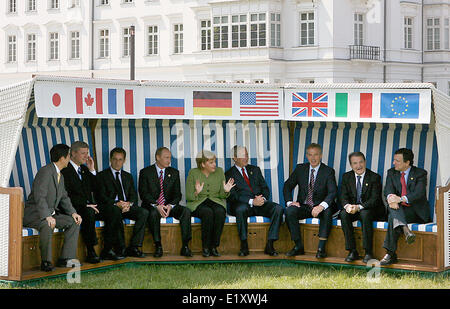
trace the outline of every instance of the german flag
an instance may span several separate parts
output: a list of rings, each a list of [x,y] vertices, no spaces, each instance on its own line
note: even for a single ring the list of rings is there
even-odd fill
[[[211,116],[232,116],[232,92],[208,91],[193,91],[193,101],[194,115]]]

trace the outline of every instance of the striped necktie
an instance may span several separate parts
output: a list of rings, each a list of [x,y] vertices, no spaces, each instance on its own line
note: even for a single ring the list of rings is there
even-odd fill
[[[306,203],[308,205],[311,207],[313,207],[314,206],[313,201],[313,192],[315,180],[314,173],[315,173],[315,169],[311,169],[311,173],[310,180],[308,187],[308,193]]]
[[[361,198],[362,190],[361,177],[359,174],[357,177],[357,185],[356,189],[357,193],[357,202],[355,203],[360,204],[361,204]]]
[[[165,205],[165,200],[163,188],[163,170],[160,170],[159,182],[160,184],[160,194],[158,199],[157,202],[158,205]]]

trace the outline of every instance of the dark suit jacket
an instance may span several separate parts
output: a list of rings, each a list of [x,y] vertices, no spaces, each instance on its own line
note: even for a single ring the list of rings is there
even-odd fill
[[[233,214],[235,213],[235,208],[240,204],[248,204],[249,200],[253,198],[258,195],[263,195],[268,201],[270,197],[270,190],[265,180],[259,167],[252,165],[247,165],[246,167],[247,175],[249,179],[252,191],[245,181],[242,175],[236,166],[231,167],[225,174],[227,182],[231,178],[233,178],[236,185],[230,190],[230,195],[227,199],[229,207],[230,213]]]
[[[51,216],[54,211],[68,215],[71,215],[76,212],[65,189],[64,182],[64,177],[62,174],[58,185],[56,168],[52,162],[39,170],[34,179],[31,191],[25,204],[23,222],[25,227],[26,225],[32,222],[43,220],[47,217]]]
[[[121,189],[117,184],[115,180],[115,176],[112,172],[110,166],[108,168],[98,173],[97,177],[98,189],[98,199],[100,204],[107,205],[113,205],[115,202],[115,198],[119,193]],[[138,206],[138,196],[135,188],[133,179],[131,174],[123,170],[122,169],[121,176],[122,180],[122,184],[125,194],[126,201],[133,202],[134,205]]]
[[[142,202],[142,206],[150,207],[152,204],[156,204],[160,194],[160,189],[159,176],[155,165],[151,165],[141,170],[139,174],[139,192]],[[165,174],[163,182],[163,188],[165,201],[166,205],[169,204],[176,206],[180,201],[182,197],[180,181],[179,171],[171,167],[167,167],[165,170]]]
[[[373,210],[375,214],[379,215],[383,215],[384,211],[384,205],[381,198],[382,191],[381,176],[374,172],[367,168],[362,184],[361,205],[364,209]],[[357,204],[356,183],[356,179],[355,174],[353,170],[352,170],[343,174],[341,184],[341,190],[340,201],[342,208],[347,204]]]
[[[430,222],[430,210],[428,201],[426,196],[427,174],[426,170],[413,166],[412,166],[408,176],[407,187],[407,198],[409,203],[419,217],[425,222]],[[401,183],[400,181],[401,173],[393,168],[388,170],[384,192],[386,199],[389,194],[394,194],[401,197]]]
[[[314,185],[313,200],[314,205],[317,205],[324,201],[331,207],[335,207],[335,202],[334,202],[337,192],[337,187],[335,177],[335,170],[322,163],[321,164],[316,176]],[[285,202],[293,201],[292,191],[298,184],[299,188],[296,201],[302,204],[306,201],[308,191],[309,173],[310,163],[304,163],[302,164],[298,164],[293,172],[285,182],[283,190],[284,198]]]
[[[80,210],[85,208],[87,204],[96,204],[97,197],[95,196],[96,192],[96,176],[91,173],[86,165],[81,165],[82,181],[80,179],[77,172],[70,162],[67,167],[60,172],[64,175],[65,188],[71,200],[72,204],[77,211],[80,212]]]

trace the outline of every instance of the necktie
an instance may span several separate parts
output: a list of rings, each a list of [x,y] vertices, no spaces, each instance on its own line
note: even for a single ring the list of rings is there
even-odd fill
[[[400,180],[401,184],[401,197],[405,196],[407,195],[407,191],[405,177],[405,172],[403,172],[402,171]],[[404,202],[402,202],[401,205],[406,206],[410,206]]]
[[[357,197],[357,202],[355,203],[360,204],[361,202],[362,186],[361,183],[361,176],[357,176],[357,185],[356,189]]]
[[[160,184],[160,194],[158,199],[157,202],[158,205],[165,205],[165,200],[163,188],[163,170],[160,170],[159,182]]]
[[[82,180],[82,174],[81,167],[78,167],[78,168],[77,172],[80,180]]]
[[[57,180],[58,184],[59,184],[61,176],[61,173],[58,173],[57,176]]]
[[[246,173],[244,168],[242,168],[242,172],[244,180],[245,180],[249,187],[252,192],[253,192],[252,187],[251,187],[249,179]]]
[[[310,183],[309,184],[308,188],[308,192],[306,204],[312,207],[314,206],[313,201],[313,192],[315,179],[314,175],[315,171],[315,169],[311,169]]]
[[[119,189],[118,198],[119,200],[124,201],[125,201],[125,199],[123,191],[123,187],[119,177],[120,173],[121,172],[116,172],[116,176],[115,180],[117,184]]]

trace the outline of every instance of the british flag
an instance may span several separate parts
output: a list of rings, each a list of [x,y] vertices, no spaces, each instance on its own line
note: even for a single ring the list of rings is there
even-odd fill
[[[292,117],[328,117],[328,94],[325,92],[293,92],[292,95]]]

